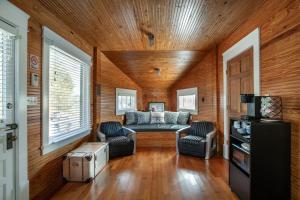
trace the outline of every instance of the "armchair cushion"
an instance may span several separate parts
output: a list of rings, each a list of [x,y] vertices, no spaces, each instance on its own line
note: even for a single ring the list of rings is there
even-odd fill
[[[204,138],[206,138],[206,135],[212,131],[214,130],[214,126],[212,122],[202,121],[198,121],[200,122],[192,122],[191,127],[188,132],[189,135],[200,136]]]
[[[124,144],[129,144],[130,142],[130,138],[129,138],[125,136],[118,136],[114,137],[108,137],[108,138],[107,140],[110,145],[117,145],[122,144],[126,145]]]
[[[105,137],[109,137],[120,136],[124,135],[124,133],[122,129],[122,126],[120,122],[114,122],[110,121],[112,122],[105,122],[101,123],[100,128],[100,132],[101,132],[107,136]]]
[[[185,136],[179,139],[179,142],[186,144],[200,144],[201,142],[205,142],[205,138],[204,138],[200,136],[186,135],[188,136]]]

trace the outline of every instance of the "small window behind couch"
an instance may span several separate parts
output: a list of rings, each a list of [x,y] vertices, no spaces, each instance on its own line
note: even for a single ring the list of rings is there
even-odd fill
[[[180,111],[187,111],[191,113],[192,114],[197,114],[198,112],[198,93],[197,88],[187,88],[189,89],[185,89],[177,90],[177,110]]]
[[[116,115],[121,115],[125,114],[126,111],[135,111],[137,108],[137,91],[135,90],[128,89],[116,88]]]

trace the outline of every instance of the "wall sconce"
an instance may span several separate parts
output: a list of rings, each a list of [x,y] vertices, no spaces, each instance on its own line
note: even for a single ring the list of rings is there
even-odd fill
[[[161,69],[157,68],[154,68],[154,70],[157,76],[160,76],[161,72]]]

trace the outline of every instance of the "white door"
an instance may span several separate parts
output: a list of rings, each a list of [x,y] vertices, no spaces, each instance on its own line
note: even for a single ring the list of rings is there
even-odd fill
[[[4,27],[2,21],[2,27],[0,23],[0,200],[11,200],[15,199],[15,142],[14,142],[16,138],[14,128],[14,119],[15,109],[14,109],[15,75],[14,71],[15,67],[15,35],[9,32],[9,30]]]

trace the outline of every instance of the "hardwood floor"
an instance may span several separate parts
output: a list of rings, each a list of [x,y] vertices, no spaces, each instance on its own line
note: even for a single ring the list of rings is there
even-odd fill
[[[136,155],[111,160],[101,173],[96,178],[93,182],[88,184],[76,183],[68,183],[51,199],[56,200],[86,199],[117,200],[177,200],[182,199],[195,200],[222,200],[237,199],[230,189],[227,184],[228,176],[228,162],[220,157],[215,157],[206,162],[206,160],[183,155],[177,156],[174,148],[139,148]]]

